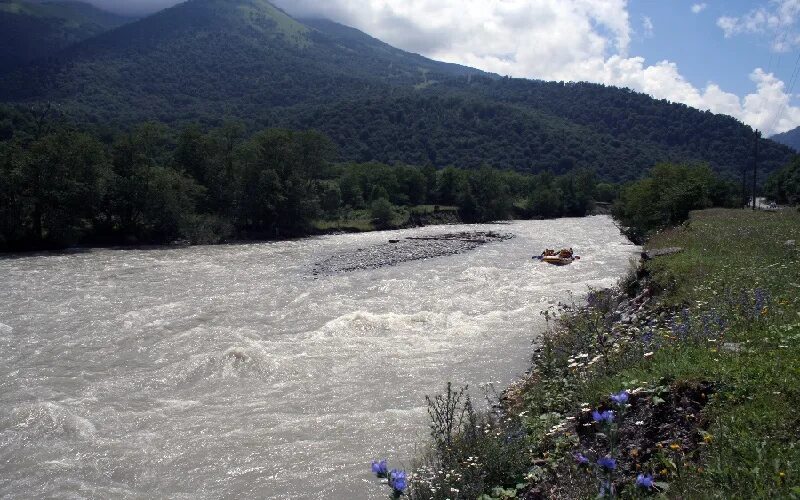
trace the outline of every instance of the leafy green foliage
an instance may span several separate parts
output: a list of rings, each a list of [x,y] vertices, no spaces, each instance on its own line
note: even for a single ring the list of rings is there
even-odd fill
[[[695,166],[668,164],[656,165],[647,178],[629,184],[624,186],[613,208],[613,214],[623,225],[628,236],[635,241],[640,241],[653,231],[679,224],[688,218],[690,211],[715,206],[736,206],[736,187],[717,178],[708,166]]]
[[[48,117],[46,109],[37,114],[9,113],[0,117],[0,133],[11,135],[0,142],[0,250],[16,250],[84,244],[126,244],[186,242],[213,243],[232,237],[266,239],[305,235],[320,229],[350,228],[355,229],[389,228],[421,220],[423,213],[411,208],[428,204],[435,220],[438,205],[455,206],[465,220],[475,222],[522,217],[585,215],[591,207],[596,182],[592,174],[583,170],[559,176],[548,173],[534,176],[488,168],[467,170],[372,163],[332,164],[336,147],[319,132],[267,129],[247,137],[242,126],[232,122],[207,132],[192,124],[177,131],[156,123],[139,124],[129,132],[114,135],[81,133]],[[517,208],[543,190],[556,192],[560,203],[551,211],[532,205],[525,210]]]
[[[101,144],[88,135],[62,130],[44,136],[34,141],[25,149],[16,144],[3,143],[1,147],[0,172],[2,178],[0,204],[0,227],[3,233],[0,242],[22,241],[30,245],[47,245],[62,246],[77,243],[89,228],[107,188],[109,165]]]
[[[765,186],[765,192],[769,198],[779,203],[784,204],[796,205],[800,204],[800,157],[795,157],[790,163],[770,176]]]
[[[371,216],[376,227],[381,228],[385,228],[390,226],[394,217],[394,206],[385,198],[379,198],[374,201],[371,206]]]

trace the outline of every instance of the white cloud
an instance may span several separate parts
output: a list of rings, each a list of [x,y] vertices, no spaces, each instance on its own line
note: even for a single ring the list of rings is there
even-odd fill
[[[643,16],[642,22],[643,34],[645,38],[652,38],[654,35],[654,26],[651,18],[647,16]]]
[[[722,29],[726,39],[738,35],[758,35],[770,37],[773,51],[780,52],[789,51],[800,42],[800,36],[797,32],[795,25],[800,17],[800,0],[770,0],[770,2],[739,16],[723,16],[717,19],[717,26]]]
[[[504,75],[560,81],[587,81],[627,87],[664,99],[733,116],[769,134],[800,126],[800,108],[791,106],[783,82],[757,68],[750,76],[756,90],[743,97],[724,91],[719,85],[712,82],[699,89],[681,75],[675,62],[663,61],[648,65],[643,58],[628,55],[632,31],[626,0],[330,0],[324,3],[313,0],[277,0],[280,6],[297,15],[321,15],[358,28],[397,47],[418,52],[435,59],[468,65]],[[794,11],[782,4],[800,4],[800,0],[783,0],[773,2],[785,16]],[[641,21],[645,36],[652,28],[652,20],[646,17]],[[741,20],[731,20],[737,27]]]
[[[707,4],[705,3],[696,3],[698,4],[693,4],[691,7],[691,12],[695,14],[699,14],[707,8]]]

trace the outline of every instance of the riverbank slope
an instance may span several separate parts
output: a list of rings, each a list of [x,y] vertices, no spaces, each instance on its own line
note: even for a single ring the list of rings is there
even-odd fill
[[[595,496],[632,498],[662,494],[676,498],[792,498],[800,494],[800,419],[796,410],[800,403],[800,256],[795,242],[800,239],[800,215],[796,210],[771,213],[713,209],[693,213],[688,223],[656,235],[647,243],[646,250],[671,247],[682,251],[642,262],[635,275],[622,282],[618,289],[591,292],[586,305],[564,304],[548,315],[549,323],[527,379],[505,391],[504,404],[490,413],[457,422],[458,436],[436,433],[445,426],[433,424],[434,448],[412,483],[411,497],[439,498],[435,491],[490,492],[489,498],[590,498]]]

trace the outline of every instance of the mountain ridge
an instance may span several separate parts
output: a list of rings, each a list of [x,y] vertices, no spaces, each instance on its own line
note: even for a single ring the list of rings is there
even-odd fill
[[[26,0],[0,0],[0,74],[43,57],[51,56],[69,46],[130,22],[132,18],[115,14],[99,9],[88,3],[77,1],[48,1],[34,2]]]
[[[266,0],[191,0],[72,46],[54,57],[0,78],[0,95],[5,102],[53,101],[78,121],[124,126],[150,119],[176,125],[196,122],[214,126],[226,119],[242,120],[252,128],[271,126],[320,129],[332,137],[339,147],[342,161],[372,160],[393,163],[477,166],[488,164],[532,172],[588,166],[610,181],[636,178],[659,161],[705,162],[734,179],[749,162],[751,129],[731,118],[656,99],[630,90],[585,83],[570,83],[504,78],[471,68],[435,61],[393,47],[355,29],[323,19],[295,19]],[[761,163],[766,173],[785,163],[791,155],[790,149],[765,140]]]
[[[772,135],[770,139],[774,141],[784,145],[792,149],[796,152],[800,152],[800,127],[781,133]]]

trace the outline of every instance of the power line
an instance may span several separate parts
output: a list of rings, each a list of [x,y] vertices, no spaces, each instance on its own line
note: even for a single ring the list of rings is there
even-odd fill
[[[798,78],[798,74],[800,74],[800,53],[798,53],[798,56],[795,61],[794,68],[792,74],[790,78],[789,88],[787,94],[789,100],[791,99],[793,90],[797,82]],[[769,130],[773,131],[781,118],[786,108],[787,104],[785,101],[781,106],[773,121]]]

